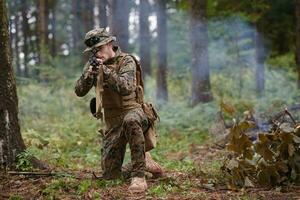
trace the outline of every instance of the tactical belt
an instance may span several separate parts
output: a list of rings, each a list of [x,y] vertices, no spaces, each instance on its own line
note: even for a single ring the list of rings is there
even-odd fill
[[[126,106],[125,108],[104,108],[104,113],[105,119],[108,119],[113,118],[128,112],[130,110],[137,108],[141,108],[141,105],[135,102],[133,105],[131,102],[130,106]]]

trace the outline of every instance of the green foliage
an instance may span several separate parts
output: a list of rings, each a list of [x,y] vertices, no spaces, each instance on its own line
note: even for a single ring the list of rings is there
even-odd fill
[[[169,53],[167,54],[168,58],[168,70],[173,74],[174,74],[171,78],[173,79],[175,75],[182,78],[189,70],[190,66],[190,61],[189,56],[191,52],[189,47],[190,45],[189,30],[188,21],[188,13],[181,11],[183,10],[177,10],[179,11],[171,12],[168,16],[168,28],[169,30],[167,40],[168,49]],[[182,49],[186,49],[183,52]]]
[[[273,57],[268,60],[268,65],[273,68],[284,71],[287,70],[293,72],[296,68],[295,58],[295,54],[292,52],[286,54],[275,56],[277,57]]]
[[[246,131],[254,127],[253,122],[247,121],[242,121],[235,124],[231,130],[229,136],[229,142],[227,145],[227,149],[235,153],[229,156],[224,163],[223,170],[229,175],[231,186],[253,187],[257,183],[264,186],[270,186],[286,184],[292,182],[299,183],[300,177],[300,167],[299,163],[300,159],[300,150],[299,146],[300,142],[299,131],[300,124],[294,124],[278,122],[274,123],[273,127],[269,133],[258,133],[257,141],[252,142],[246,134]]]
[[[245,1],[233,0],[209,0],[207,8],[208,12],[208,16],[213,19],[217,17],[218,19],[223,18],[230,16],[238,16],[243,18],[247,21],[245,22],[255,24],[258,32],[263,33],[266,40],[270,41],[271,53],[278,55],[293,51],[295,34],[294,27],[294,1],[286,0],[274,0],[270,1],[262,0]]]
[[[176,191],[177,189],[178,191],[178,186],[174,181],[170,180],[166,182],[162,182],[158,185],[154,186],[150,188],[149,188],[148,192],[149,194],[154,195],[158,197],[164,197],[168,195],[168,194]]]
[[[26,150],[17,155],[17,160],[16,167],[18,170],[25,171],[29,171],[33,169],[33,167],[31,163],[31,159],[33,156],[32,152],[28,150]]]
[[[250,21],[255,22],[259,20],[266,11],[270,9],[270,2],[265,0],[242,1],[235,0],[233,1],[223,0],[215,1],[217,0],[212,0],[210,4],[208,5],[213,5],[215,8],[215,13],[211,14],[218,15],[225,15],[238,14],[242,16],[246,16]]]
[[[87,192],[89,192],[87,191],[91,188],[92,184],[92,180],[84,180],[83,182],[82,180],[78,186],[78,189],[77,189],[79,193],[79,194],[83,194]]]
[[[63,167],[78,168],[83,168],[84,161],[94,166],[99,164],[99,141],[97,133],[97,123],[89,113],[88,102],[91,96],[88,96],[82,99],[76,98],[72,89],[75,80],[59,81],[60,82],[53,83],[51,87],[32,84],[23,87],[19,87],[21,122],[23,130],[23,135],[27,144],[34,154],[41,158],[48,157],[47,162]]]
[[[104,189],[119,186],[119,185],[125,183],[121,180],[100,180],[84,179],[79,181],[73,178],[59,178],[55,177],[57,178],[53,179],[51,183],[47,185],[45,189],[43,189],[42,193],[45,198],[48,199],[59,199],[63,198],[66,193],[70,194],[71,195],[75,198],[85,198],[87,194],[92,195],[93,200],[94,199],[100,199],[100,193],[94,190],[100,189]]]
[[[186,197],[191,197],[195,194],[191,193],[191,188],[194,187],[193,183],[189,178],[181,180],[180,181],[178,177],[173,177],[175,178],[168,178],[160,181],[159,184],[157,184],[153,186],[148,189],[148,194],[157,198],[162,198],[166,197],[170,194],[178,193],[186,195]],[[196,195],[199,196],[199,194]]]
[[[17,195],[13,195],[9,197],[9,200],[21,200],[23,199],[19,196]]]
[[[30,73],[33,74],[33,77],[37,75],[36,79],[46,84],[47,83],[52,83],[58,81],[65,80],[66,78],[70,78],[74,77],[74,71],[81,71],[83,68],[83,64],[81,55],[69,55],[71,56],[64,55],[54,56],[56,57],[51,56],[49,52],[45,49],[42,54],[44,60],[41,64],[37,64],[30,66]]]
[[[119,185],[125,182],[122,180],[116,179],[118,180],[97,180],[95,181],[95,185],[99,188],[101,188],[114,187]]]
[[[77,184],[75,180],[76,179],[68,178],[62,178],[58,179],[53,179],[51,183],[46,186],[46,188],[42,190],[42,194],[48,198],[46,199],[56,199],[59,197],[60,193],[73,191],[77,189]]]

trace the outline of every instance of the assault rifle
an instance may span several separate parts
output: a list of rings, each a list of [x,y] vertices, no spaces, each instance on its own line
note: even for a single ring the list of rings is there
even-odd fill
[[[96,71],[94,72],[98,71],[98,70],[100,66],[100,64],[97,60],[96,54],[98,50],[95,48],[92,49],[92,54],[89,60],[90,67],[91,65],[92,67],[92,71]]]
[[[90,110],[94,117],[98,119],[103,119],[102,108],[102,102],[103,84],[103,71],[101,65],[102,65],[99,61],[98,63],[96,55],[97,53],[97,48],[93,48],[92,50],[92,54],[89,60],[90,67],[91,65],[92,67],[92,75],[93,73],[94,77],[97,77],[96,86],[96,98],[92,98],[90,102]]]

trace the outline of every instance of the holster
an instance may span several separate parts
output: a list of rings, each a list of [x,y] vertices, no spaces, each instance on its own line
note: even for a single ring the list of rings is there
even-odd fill
[[[148,129],[144,132],[145,142],[145,151],[149,151],[156,147],[157,141],[157,136],[155,124],[158,119],[159,121],[159,117],[157,112],[152,103],[148,102],[144,102],[144,94],[143,87],[140,85],[139,84],[136,90],[137,102],[141,105],[143,110],[147,117],[149,126],[148,125]]]
[[[159,120],[159,117],[156,110],[153,106],[152,103],[142,103],[142,108],[146,115],[148,119],[149,125],[148,129],[146,130],[144,134],[145,140],[145,151],[149,151],[156,147],[157,141],[157,136],[155,124],[156,121]]]

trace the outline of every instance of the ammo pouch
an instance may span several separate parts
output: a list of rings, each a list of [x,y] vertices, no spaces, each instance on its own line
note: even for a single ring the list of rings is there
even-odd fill
[[[152,103],[142,103],[142,108],[146,115],[148,119],[149,124],[148,129],[144,132],[145,142],[145,150],[146,152],[151,150],[156,147],[157,140],[157,136],[155,127],[155,123],[158,119],[159,121],[159,117],[156,110],[153,106]]]

